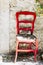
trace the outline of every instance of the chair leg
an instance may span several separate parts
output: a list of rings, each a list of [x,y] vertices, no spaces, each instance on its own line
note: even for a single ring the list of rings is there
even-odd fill
[[[17,60],[18,51],[17,50],[18,50],[18,46],[19,42],[17,41],[16,40],[17,46],[16,44],[16,49],[15,61],[14,62],[18,61]]]
[[[36,38],[36,44],[35,42],[36,46],[36,49],[34,53],[34,60],[36,61],[37,60],[36,57],[38,50],[38,40]]]
[[[36,51],[38,54],[38,39],[36,39]]]
[[[37,60],[36,57],[36,52],[35,50],[34,57],[35,62]]]
[[[17,61],[17,57],[18,53],[16,50],[15,61],[16,62]]]

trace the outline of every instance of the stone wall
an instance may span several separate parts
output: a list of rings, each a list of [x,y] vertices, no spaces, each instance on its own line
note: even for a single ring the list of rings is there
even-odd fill
[[[16,22],[15,15],[17,11],[36,11],[36,6],[35,8],[36,5],[35,0],[11,0],[10,3],[10,51],[14,50],[16,46]],[[41,48],[42,50],[43,46],[43,23],[42,25],[43,21],[43,17],[39,17],[37,16],[35,24],[34,35],[36,35],[37,39],[38,37],[39,43],[39,50]]]

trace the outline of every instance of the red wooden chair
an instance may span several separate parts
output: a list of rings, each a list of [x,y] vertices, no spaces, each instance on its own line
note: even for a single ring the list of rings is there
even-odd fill
[[[36,17],[36,13],[34,12],[22,11],[18,12],[16,12],[16,23],[17,23],[16,27],[17,31],[16,42],[17,43],[16,46],[16,51],[15,62],[16,62],[18,54],[18,52],[33,52],[34,54],[34,59],[36,62],[36,57],[38,49],[38,42],[37,38],[33,35],[34,27],[34,25]],[[22,15],[28,16],[26,15],[32,15],[33,16],[33,20],[29,19],[31,20],[23,19],[25,20],[19,20],[19,16]],[[25,44],[23,43],[28,44],[29,44],[29,47],[27,49],[21,48],[19,48],[20,43],[21,44]],[[22,23],[27,24],[31,24],[31,27],[21,27],[23,26],[20,27],[21,22]],[[20,31],[30,31],[32,33],[30,34],[24,33],[26,34],[20,33]],[[34,47],[35,45],[35,49],[33,49],[31,48],[33,43]]]

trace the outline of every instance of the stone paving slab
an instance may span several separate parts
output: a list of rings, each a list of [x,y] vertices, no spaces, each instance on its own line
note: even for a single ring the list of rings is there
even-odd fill
[[[17,63],[9,62],[0,62],[0,65],[43,65],[43,62],[24,62],[20,61],[22,62],[15,62]]]

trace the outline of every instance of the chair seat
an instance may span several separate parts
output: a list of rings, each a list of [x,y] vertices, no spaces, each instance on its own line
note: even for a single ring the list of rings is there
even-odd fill
[[[17,37],[18,40],[24,42],[24,41],[27,42],[35,42],[36,38],[36,36],[29,34],[25,35],[27,34],[18,34]]]

